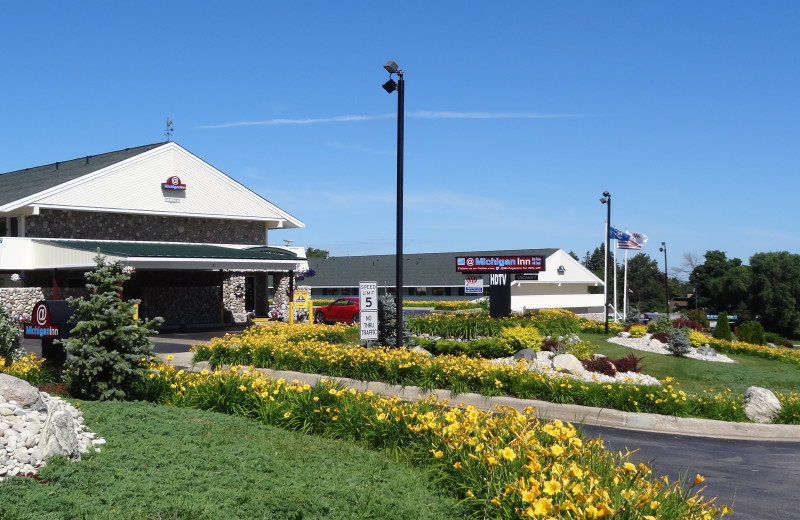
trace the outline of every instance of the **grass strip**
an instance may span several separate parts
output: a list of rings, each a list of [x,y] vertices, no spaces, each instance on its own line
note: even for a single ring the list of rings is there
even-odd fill
[[[440,519],[460,517],[452,499],[436,494],[425,471],[400,464],[384,455],[357,447],[351,443],[315,437],[266,426],[244,418],[217,413],[138,402],[80,402],[87,427],[108,441],[100,453],[86,454],[80,463],[56,457],[40,471],[40,480],[19,477],[0,484],[0,517],[5,520],[28,519],[184,519],[188,520],[249,519],[365,519],[369,518]]]

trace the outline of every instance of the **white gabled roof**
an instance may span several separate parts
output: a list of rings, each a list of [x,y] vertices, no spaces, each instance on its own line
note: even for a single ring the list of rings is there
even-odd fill
[[[302,222],[186,150],[174,142],[167,142],[161,145],[97,170],[2,205],[0,212],[8,212],[22,207],[67,210],[160,215],[258,221],[267,222],[267,227],[300,228],[306,226]],[[178,177],[186,190],[162,189],[162,184],[168,183],[172,177]]]

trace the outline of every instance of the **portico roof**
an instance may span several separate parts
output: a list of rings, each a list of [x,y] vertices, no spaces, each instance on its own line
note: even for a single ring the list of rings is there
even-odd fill
[[[92,267],[96,265],[95,257],[99,253],[112,262],[119,261],[126,265],[139,269],[226,270],[242,270],[279,271],[307,269],[307,260],[288,249],[278,247],[159,242],[64,240],[52,239],[34,239],[3,237],[0,243],[0,270],[73,269]]]

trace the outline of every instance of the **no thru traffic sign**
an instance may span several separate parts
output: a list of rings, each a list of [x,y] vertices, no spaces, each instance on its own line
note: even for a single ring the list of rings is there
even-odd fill
[[[360,309],[359,313],[360,337],[361,340],[378,340],[378,311],[377,288],[377,282],[362,282],[359,283],[359,297]]]

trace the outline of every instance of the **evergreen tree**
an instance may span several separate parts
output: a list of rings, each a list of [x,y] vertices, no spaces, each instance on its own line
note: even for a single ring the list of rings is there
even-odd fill
[[[397,309],[394,296],[388,295],[382,295],[378,301],[378,335],[377,344],[392,347],[397,347]],[[412,343],[409,331],[405,328],[405,324],[403,321],[403,330],[402,337],[404,346],[408,346]]]
[[[732,340],[732,334],[728,320],[727,312],[721,312],[718,316],[717,323],[713,335],[714,338],[719,339],[728,340],[728,341]]]
[[[147,335],[154,332],[152,328],[164,322],[162,318],[144,321],[134,318],[135,306],[140,300],[123,301],[121,295],[123,284],[130,277],[121,271],[120,263],[106,263],[105,259],[98,251],[95,270],[84,274],[88,282],[86,286],[92,293],[90,298],[68,298],[68,302],[76,309],[70,321],[76,322],[70,338],[62,341],[70,357],[65,369],[65,377],[71,396],[93,400],[121,400],[135,398],[135,389],[147,376],[153,344]]]
[[[665,348],[673,355],[677,357],[685,357],[692,349],[690,342],[685,332],[681,329],[673,329],[672,333],[671,333]]]

